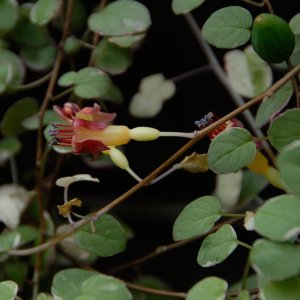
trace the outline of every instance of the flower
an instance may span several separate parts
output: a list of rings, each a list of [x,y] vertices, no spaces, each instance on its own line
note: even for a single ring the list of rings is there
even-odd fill
[[[63,107],[60,107],[56,105],[53,107],[55,111],[63,120],[67,121],[67,123],[61,124],[52,124],[54,128],[49,133],[53,136],[52,145],[60,146],[71,147],[74,154],[91,153],[96,158],[99,153],[105,150],[108,150],[110,146],[116,146],[128,143],[130,139],[130,134],[129,129],[125,126],[109,125],[109,123],[113,121],[116,116],[116,113],[109,113],[101,112],[101,109],[99,105],[95,103],[93,107],[87,107],[80,109],[75,103],[65,103]]]

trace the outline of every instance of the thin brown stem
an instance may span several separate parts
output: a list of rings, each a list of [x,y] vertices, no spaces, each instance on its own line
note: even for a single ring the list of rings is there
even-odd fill
[[[251,0],[239,0],[247,4],[254,6],[259,7],[261,8],[265,6],[264,0],[260,2],[258,2]]]
[[[126,200],[128,198],[143,187],[147,185],[156,177],[168,167],[174,163],[174,161],[181,157],[184,153],[206,136],[210,132],[229,120],[237,116],[245,110],[261,102],[265,97],[270,96],[274,93],[296,74],[300,71],[300,63],[290,71],[263,93],[256,97],[250,100],[242,106],[239,107],[205,128],[199,132],[194,138],[190,140],[167,160],[142,180],[139,182],[126,192],[114,200],[104,207],[86,217],[85,219],[79,221],[71,226],[69,231],[56,236],[43,244],[31,248],[16,250],[11,250],[7,252],[11,255],[23,256],[35,254],[55,245],[64,239],[77,231],[85,225],[98,218]]]
[[[197,237],[180,241],[175,242],[167,245],[162,245],[158,247],[152,252],[125,264],[119,266],[109,271],[109,274],[113,274],[118,273],[127,269],[130,268],[140,265],[149,261],[161,255],[178,248],[188,244],[194,241],[204,237],[216,231],[221,227],[226,224],[232,224],[240,220],[242,218],[233,218],[215,225],[210,231],[204,234]]]
[[[128,288],[134,290],[142,292],[149,294],[160,296],[174,297],[181,298],[186,298],[187,294],[183,292],[173,291],[163,290],[151,288],[136,284],[131,283],[124,281],[124,282]]]
[[[293,75],[292,82],[294,91],[296,100],[296,105],[299,109],[300,105],[300,96],[299,89],[298,85],[299,85],[297,77],[297,73],[294,77]],[[293,67],[291,63],[290,57],[286,62],[287,65],[289,70],[291,70]]]
[[[272,14],[274,14],[274,10],[271,4],[270,0],[264,0],[263,2],[266,7],[267,7],[268,11]]]
[[[58,49],[54,65],[49,82],[41,107],[39,111],[39,125],[37,137],[36,162],[36,168],[35,173],[37,198],[39,210],[40,232],[41,233],[40,242],[42,245],[45,241],[45,236],[46,232],[44,216],[43,189],[42,169],[42,165],[41,161],[43,157],[44,150],[43,143],[43,118],[49,102],[52,96],[53,91],[58,77],[60,67],[63,57],[63,48],[64,42],[69,32],[70,22],[72,14],[73,6],[73,0],[68,0],[65,21],[61,40],[58,46]],[[38,252],[38,255],[36,256],[33,280],[34,287],[33,288],[33,298],[35,298],[38,292],[41,264],[42,260],[41,253]]]

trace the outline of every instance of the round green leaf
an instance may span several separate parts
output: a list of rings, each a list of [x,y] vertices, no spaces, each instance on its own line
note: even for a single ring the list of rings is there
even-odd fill
[[[67,72],[60,77],[58,81],[58,85],[62,86],[63,87],[67,87],[73,85],[75,82],[77,74],[75,71],[71,71]]]
[[[107,38],[103,38],[93,53],[95,67],[96,67],[108,73],[113,74],[119,74],[124,72],[128,69],[132,62],[132,58],[130,49],[120,47],[115,44],[109,42]]]
[[[226,53],[224,57],[225,65],[227,74],[230,82],[234,90],[242,96],[248,98],[252,98],[258,95],[264,91],[271,86],[272,82],[272,71],[269,65],[261,59],[259,57],[254,51],[252,47],[248,46],[243,51],[238,49],[232,50]]]
[[[256,146],[253,140],[250,132],[245,129],[241,128],[232,128],[224,131],[218,135],[211,143],[208,152],[208,164],[210,169],[216,173],[232,173],[238,171],[249,164],[254,159],[256,152]]]
[[[0,61],[0,94],[4,92],[5,92],[9,83],[12,79],[13,75],[13,69],[12,65],[8,62],[4,61]]]
[[[36,47],[41,46],[48,44],[49,40],[47,30],[44,28],[32,23],[29,17],[33,4],[28,2],[20,6],[19,13],[19,17],[16,26],[10,31],[9,35],[12,40],[22,45],[28,46],[32,46]]]
[[[22,121],[28,117],[36,113],[37,113],[39,107],[37,102],[35,99],[28,97],[21,99],[12,105],[6,112],[2,120],[1,125],[1,129],[3,134],[7,136],[12,136],[20,134],[25,131],[25,129],[22,125]]]
[[[270,199],[261,206],[258,210],[255,216],[255,230],[261,235],[267,238],[272,239],[276,241],[285,241],[296,238],[300,232],[300,220],[299,216],[300,206],[300,198],[292,195],[281,195]]]
[[[283,281],[275,282],[270,282],[265,285],[261,290],[262,298],[266,300],[296,300],[300,299],[300,278],[298,277],[293,277]]]
[[[260,127],[271,121],[272,118],[276,115],[286,106],[290,99],[293,93],[293,89],[291,84],[288,82],[276,92],[271,96],[266,98],[260,105],[257,111],[255,120],[257,127]]]
[[[90,277],[94,276],[97,272],[88,271],[81,269],[72,268],[74,269],[66,269],[56,273],[53,279],[51,290],[53,296],[57,299],[70,300],[74,300],[77,296],[81,294],[81,288],[84,281]]]
[[[120,0],[111,3],[102,10],[97,13],[91,15],[88,20],[88,25],[91,30],[105,36],[117,36],[128,35],[146,31],[151,24],[151,18],[148,9],[141,3],[136,1],[130,0]]]
[[[55,299],[51,296],[45,293],[40,293],[35,300],[53,300]]]
[[[20,49],[20,54],[24,61],[27,66],[31,69],[35,71],[44,71],[52,67],[53,67],[54,62],[56,54],[56,47],[50,44],[47,45],[39,47],[24,47]]]
[[[82,285],[81,290],[82,295],[88,295],[98,297],[101,295],[101,298],[107,300],[131,300],[132,296],[131,294],[123,282],[113,277],[101,274],[96,275],[92,276],[85,280]]]
[[[78,39],[74,36],[70,36],[65,40],[64,47],[64,52],[69,55],[72,55],[78,52],[81,46],[80,40]]]
[[[277,159],[278,166],[279,168],[280,176],[282,180],[290,191],[299,195],[300,193],[299,177],[300,175],[300,158],[299,154],[300,148],[300,141],[296,141],[282,149],[282,151],[279,155]]]
[[[106,257],[114,255],[123,251],[126,247],[127,240],[125,231],[119,222],[113,217],[109,215],[104,215],[94,223],[95,227],[95,233],[92,232],[90,224],[88,224],[80,230],[74,234],[74,242],[81,248],[85,250],[90,253],[95,254],[102,257]]]
[[[289,23],[290,28],[291,28],[295,35],[300,34],[300,13],[297,13],[297,14],[293,16]]]
[[[248,290],[244,290],[240,292],[238,296],[238,297],[235,298],[235,300],[250,300],[249,290],[248,292]]]
[[[109,42],[110,42],[119,46],[123,48],[126,48],[133,47],[139,44],[145,37],[145,33],[140,33],[142,34],[137,34],[125,36],[116,36],[110,37],[108,38]]]
[[[280,243],[262,239],[256,240],[250,253],[250,258],[253,269],[255,269],[257,273],[263,275],[267,280],[274,281],[284,280],[295,275],[299,274],[300,270],[300,248],[297,246],[290,243]]]
[[[74,91],[77,96],[88,99],[100,98],[108,92],[111,86],[111,80],[109,76],[97,68],[91,67],[87,67],[80,70],[75,78],[75,87]]]
[[[16,0],[1,0],[0,3],[0,36],[2,36],[9,31],[14,27],[17,21],[18,15],[18,4]]]
[[[120,89],[113,83],[111,83],[111,85],[107,92],[103,95],[102,95],[101,99],[107,101],[113,102],[117,104],[122,104],[123,102],[123,95]]]
[[[296,140],[300,140],[300,109],[297,108],[287,110],[271,122],[268,132],[269,139],[271,144],[279,151],[285,146],[291,143]]]
[[[30,19],[32,22],[37,24],[41,26],[45,25],[49,22],[58,14],[60,10],[62,5],[62,1],[60,0],[38,0],[34,5],[30,13]]]
[[[244,44],[249,40],[250,36],[250,31],[252,24],[253,19],[249,11],[241,7],[237,6],[229,6],[224,8],[223,8],[216,11],[211,15],[205,23],[202,30],[203,37],[207,40],[206,41],[218,48],[227,48],[232,49]]]
[[[14,53],[8,50],[4,49],[0,49],[0,61],[2,61],[9,65],[9,72],[13,73],[8,75],[8,79],[9,78],[8,82],[5,83],[9,84],[20,84],[23,80],[25,76],[25,70],[24,65],[20,58]]]
[[[188,291],[187,295],[186,300],[198,300],[201,298],[207,300],[220,300],[225,299],[228,285],[226,281],[220,278],[211,276],[213,277],[208,277],[200,281],[196,284]]]
[[[14,248],[19,244],[21,238],[20,234],[16,231],[8,231],[10,232],[1,233],[0,236],[0,252],[4,252]]]
[[[20,140],[14,137],[6,137],[0,140],[0,151],[6,151],[13,155],[17,154],[20,150],[22,145],[21,144]]]
[[[187,205],[179,215],[176,220],[173,227],[173,238],[175,241],[182,240],[198,236],[207,232],[213,227],[215,223],[221,216],[221,204],[217,198],[213,196],[204,196],[195,200]]]
[[[232,226],[227,224],[223,226],[217,231],[209,235],[203,240],[202,244],[198,253],[197,261],[200,266],[204,267],[208,267],[213,266],[223,261],[234,251],[238,244],[237,237],[235,232]]]
[[[175,14],[183,14],[189,12],[198,7],[206,0],[173,0],[172,3],[172,9]]]
[[[6,280],[8,281],[4,281],[0,282],[0,291],[1,299],[6,300],[14,300],[17,294],[18,290],[18,285],[14,282],[10,280]]]

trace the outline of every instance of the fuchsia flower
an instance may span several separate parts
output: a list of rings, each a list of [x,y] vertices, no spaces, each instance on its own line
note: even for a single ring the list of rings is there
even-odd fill
[[[113,121],[116,116],[116,113],[108,113],[102,112],[100,107],[97,103],[92,107],[86,107],[80,110],[80,108],[75,103],[65,103],[62,108],[56,105],[53,107],[56,112],[61,118],[70,124],[53,124],[54,129],[49,132],[53,137],[52,145],[68,147],[71,147],[74,154],[91,153],[95,158],[101,152],[109,149],[109,146],[114,146],[126,143],[130,140],[128,134],[126,135],[126,131],[123,127],[128,128],[124,126],[113,126],[108,124]],[[115,132],[125,134],[121,140],[118,135],[114,135]]]

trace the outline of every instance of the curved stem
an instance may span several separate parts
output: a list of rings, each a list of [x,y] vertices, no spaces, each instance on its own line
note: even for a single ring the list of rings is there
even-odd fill
[[[42,77],[32,82],[26,84],[20,85],[11,85],[9,88],[15,91],[23,91],[35,88],[41,85],[49,80],[51,76],[52,72],[52,71]]]
[[[248,244],[241,241],[238,241],[238,243],[239,245],[244,247],[250,250],[253,249],[251,248],[253,247]]]
[[[183,80],[185,80],[192,77],[206,72],[211,71],[211,66],[209,65],[205,65],[200,67],[199,67],[186,72],[182,74],[181,74],[169,79],[170,80],[171,80],[175,83],[177,83]]]
[[[264,7],[265,3],[264,3],[265,1],[263,0],[262,2],[258,2],[251,0],[239,0],[247,4],[258,7],[262,7],[260,8]]]
[[[114,200],[104,207],[93,213],[84,219],[77,222],[71,226],[69,231],[59,235],[41,245],[25,249],[8,250],[8,254],[18,256],[31,255],[45,250],[46,249],[55,245],[64,239],[77,231],[89,222],[98,218],[126,200],[128,198],[143,187],[147,185],[156,177],[172,164],[188,150],[206,136],[207,134],[221,125],[225,122],[237,116],[245,110],[259,103],[267,96],[271,95],[281,87],[296,74],[300,71],[300,64],[299,64],[287,73],[267,90],[263,93],[247,102],[242,106],[237,108],[225,116],[198,132],[194,138],[190,140],[168,159],[151,173],[126,192]]]
[[[241,282],[241,289],[243,290],[247,288],[247,278],[249,273],[250,267],[250,256],[249,254],[244,268],[243,276]]]
[[[69,94],[72,93],[74,88],[72,87],[69,88],[56,95],[52,97],[51,96],[51,101],[55,101],[59,100]]]

